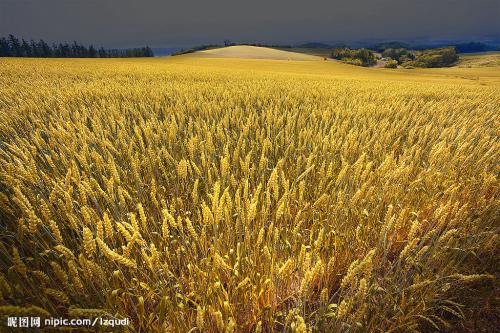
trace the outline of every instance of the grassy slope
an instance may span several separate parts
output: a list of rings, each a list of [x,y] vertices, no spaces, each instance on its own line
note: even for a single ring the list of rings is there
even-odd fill
[[[241,46],[232,46],[207,50],[196,52],[196,56],[200,56],[222,58],[266,59],[277,60],[292,60],[296,61],[309,60],[318,60],[316,56],[293,52],[285,51],[264,47],[240,45]]]
[[[458,62],[458,67],[468,68],[489,67],[500,67],[500,52],[494,51],[496,52],[489,52],[469,54],[461,54],[459,64]]]
[[[436,82],[468,84],[472,83],[477,84],[496,84],[500,83],[500,67],[488,68],[459,68],[455,67],[449,68],[421,69],[400,69],[396,70],[381,68],[367,68],[345,64],[339,62],[318,60],[305,63],[301,62],[273,60],[251,59],[212,59],[201,57],[196,53],[180,56],[166,59],[165,64],[173,63],[196,67],[217,68],[230,68],[234,70],[273,73],[303,74],[323,77],[351,79],[402,81]]]

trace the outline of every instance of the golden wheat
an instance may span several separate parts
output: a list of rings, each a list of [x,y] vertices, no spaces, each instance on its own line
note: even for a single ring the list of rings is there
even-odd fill
[[[60,60],[0,59],[0,219],[2,223],[0,307],[1,315],[88,316],[110,315],[130,318],[129,332],[406,332],[426,332],[473,321],[479,310],[493,317],[498,287],[499,132],[500,76],[497,68],[396,71],[356,68],[330,62],[311,62],[201,59],[181,58],[170,60]]]

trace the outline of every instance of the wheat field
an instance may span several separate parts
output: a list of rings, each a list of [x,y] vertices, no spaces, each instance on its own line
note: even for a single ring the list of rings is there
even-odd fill
[[[189,55],[171,58],[78,60],[46,59],[0,59],[0,315],[38,315],[42,317],[91,317],[130,318],[130,325],[119,330],[133,332],[488,332],[498,318],[499,234],[499,140],[500,68],[458,68],[426,70],[365,69],[326,61],[277,61],[234,59],[205,59]]]

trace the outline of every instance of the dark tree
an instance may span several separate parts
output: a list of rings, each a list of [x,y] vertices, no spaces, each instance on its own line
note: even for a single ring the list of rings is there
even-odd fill
[[[12,56],[12,55],[9,43],[7,39],[3,37],[0,40],[0,57],[8,57]]]
[[[99,47],[98,55],[100,58],[104,58],[107,57],[107,52],[102,46],[100,49]]]
[[[89,53],[88,49],[84,46],[79,44],[75,41],[74,41],[72,46],[71,47],[69,58],[70,57],[84,58],[89,57]]]
[[[154,55],[154,53],[152,49],[148,46],[147,45],[144,51],[144,56],[147,57],[153,57]]]
[[[71,50],[71,48],[69,44],[67,43],[63,44],[62,45],[62,51],[63,57],[72,57]]]
[[[51,57],[54,55],[53,50],[44,40],[40,40],[38,44],[38,48],[39,48],[41,53],[41,57],[47,57],[45,58]]]
[[[0,57],[55,57],[72,58],[76,57],[81,58],[94,58],[98,57],[102,58],[115,57],[153,57],[154,53],[149,46],[141,48],[119,49],[106,50],[102,46],[98,49],[92,45],[88,47],[75,41],[71,44],[65,43],[53,43],[51,46],[41,39],[38,43],[32,40],[29,42],[23,39],[20,43],[18,38],[11,34],[6,38],[4,37],[0,38]]]
[[[88,49],[88,57],[92,58],[96,58],[98,55],[97,51],[94,47],[93,45],[90,45]]]
[[[21,43],[22,52],[23,56],[27,57],[31,57],[33,56],[33,52],[31,47],[29,43],[26,40],[22,39],[22,45]]]
[[[16,37],[11,34],[10,36],[9,34],[9,43],[12,56],[21,57],[23,56],[22,51],[21,45],[19,41]]]
[[[32,57],[41,57],[41,53],[37,44],[35,41],[31,40],[30,43],[30,47],[32,51]]]
[[[74,41],[71,47],[70,52],[70,56],[73,57],[81,57],[80,46],[76,43],[78,42]]]

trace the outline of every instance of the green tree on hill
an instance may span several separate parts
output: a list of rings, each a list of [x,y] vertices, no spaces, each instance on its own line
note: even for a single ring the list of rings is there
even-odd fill
[[[386,58],[390,58],[397,61],[399,65],[400,64],[405,61],[408,61],[416,59],[415,58],[414,54],[404,48],[398,48],[396,49],[392,48],[388,48],[382,52],[382,57]]]
[[[387,68],[397,68],[398,66],[398,61],[392,59],[387,61],[384,67]]]
[[[337,48],[332,51],[332,58],[340,60],[347,63],[362,66],[370,66],[375,64],[376,60],[375,56],[372,51],[364,48],[360,49]]]
[[[416,53],[416,59],[403,62],[402,65],[405,67],[422,67],[427,68],[448,67],[454,65],[458,61],[459,57],[457,54],[455,47],[448,47],[444,48],[431,49],[420,51]]]

